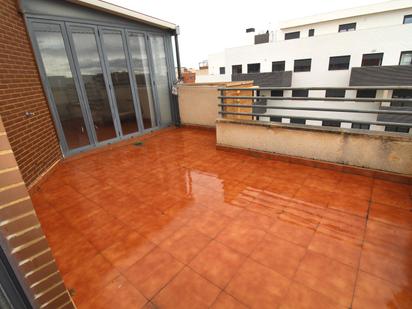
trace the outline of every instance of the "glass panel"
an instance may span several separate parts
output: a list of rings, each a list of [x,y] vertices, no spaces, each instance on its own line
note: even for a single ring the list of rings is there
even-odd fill
[[[59,117],[63,130],[64,135],[69,149],[73,149],[88,145],[90,142],[87,133],[78,95],[76,89],[75,84],[69,63],[60,27],[59,25],[34,24],[35,32],[35,36],[37,41],[47,77],[48,82],[54,99]]]
[[[400,65],[412,65],[412,51],[410,52],[402,52],[401,55]]]
[[[158,96],[159,102],[161,121],[162,125],[166,125],[172,123],[171,115],[170,92],[169,88],[169,84],[167,72],[166,55],[165,51],[164,40],[162,36],[153,35],[149,37],[150,41],[152,54],[153,58],[154,68],[154,74]]]
[[[129,76],[121,32],[119,31],[103,31],[103,37],[104,47],[107,58],[117,104],[122,130],[124,135],[139,131],[138,130],[136,116],[133,100]]]
[[[116,137],[116,133],[109,101],[104,79],[100,56],[98,52],[95,34],[93,29],[87,28],[73,27],[71,30],[80,70],[86,93],[93,120],[95,130],[98,142],[114,138]]]
[[[362,58],[362,61],[361,66],[378,66],[382,65],[383,53],[378,53],[374,54],[364,54]]]
[[[129,47],[132,60],[133,72],[135,76],[136,85],[138,92],[143,123],[145,129],[151,128],[156,126],[155,112],[150,79],[150,73],[146,49],[145,39],[143,34],[129,34]]]

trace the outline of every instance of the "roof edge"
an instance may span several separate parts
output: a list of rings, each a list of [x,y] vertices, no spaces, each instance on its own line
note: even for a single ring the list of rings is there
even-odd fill
[[[166,29],[176,30],[177,26],[176,24],[154,17],[132,10],[105,1],[99,0],[67,0],[70,2],[80,5],[88,7],[111,14],[116,15],[133,20],[138,21],[143,23],[161,28]]]
[[[399,0],[395,1],[388,1],[367,5],[355,7],[323,13],[305,17],[293,19],[281,22],[279,26],[280,30],[291,28],[307,25],[347,18],[360,16],[380,13],[387,12],[404,9],[412,8],[412,1],[408,0]]]

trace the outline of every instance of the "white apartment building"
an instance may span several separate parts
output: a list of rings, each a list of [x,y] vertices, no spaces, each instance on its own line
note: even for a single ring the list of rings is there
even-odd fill
[[[353,90],[331,89],[327,91],[310,91],[310,96],[323,97],[390,97],[412,98],[411,90],[374,90],[372,86],[412,86],[412,0],[397,0],[322,14],[283,22],[278,30],[254,36],[254,43],[244,46],[228,48],[219,53],[208,55],[209,75],[196,76],[196,82],[209,82],[239,80],[254,80],[256,85],[263,87],[337,87],[360,86],[371,87],[367,90]],[[341,118],[346,116],[353,120],[379,120],[376,114],[354,114],[317,112],[275,111],[278,116],[314,115]],[[351,103],[358,108],[374,109],[393,103],[327,102],[304,102],[316,106],[351,107]],[[308,96],[308,91],[302,90],[292,94],[288,91],[275,91],[261,94],[271,96]],[[275,105],[291,104],[287,100],[282,101],[272,101],[267,104]],[[370,126],[371,130],[386,130],[383,126]],[[291,120],[284,117],[275,121],[287,122]],[[353,127],[351,123],[342,123],[342,127]],[[305,124],[322,124],[318,121],[313,121]],[[398,128],[387,128],[388,132]],[[301,101],[294,101],[295,106]]]

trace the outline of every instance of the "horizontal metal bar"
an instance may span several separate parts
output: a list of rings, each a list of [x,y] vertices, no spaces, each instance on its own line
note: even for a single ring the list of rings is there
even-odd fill
[[[286,100],[293,101],[330,101],[345,102],[349,101],[358,102],[401,102],[412,103],[412,99],[407,99],[401,98],[397,99],[391,98],[351,98],[329,97],[281,97],[275,96],[277,97],[271,96],[218,96],[219,99],[255,99],[253,100],[262,99],[280,101]]]
[[[226,115],[252,116],[267,117],[295,118],[308,120],[331,121],[353,123],[370,124],[386,126],[400,126],[412,128],[412,123],[385,122],[377,121],[370,121],[356,120],[356,121],[344,119],[339,119],[324,117],[299,116],[294,116],[272,115],[268,114],[250,113],[229,112],[223,111],[219,111],[219,114]]]
[[[227,107],[255,108],[269,109],[292,110],[298,110],[317,111],[344,112],[363,113],[386,114],[408,115],[412,115],[412,111],[394,110],[383,110],[369,109],[365,110],[357,109],[352,109],[330,108],[306,107],[299,107],[279,106],[257,105],[253,105],[231,104],[218,104],[218,106]]]
[[[359,86],[337,87],[265,87],[253,86],[256,88],[226,87],[219,87],[218,89],[219,91],[232,90],[327,90],[331,89],[348,90],[367,90],[365,89],[372,90],[412,90],[412,86]]]

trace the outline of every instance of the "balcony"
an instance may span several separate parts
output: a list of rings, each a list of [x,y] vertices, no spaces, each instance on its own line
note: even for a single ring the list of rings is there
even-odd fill
[[[390,86],[399,85],[412,86],[412,67],[403,65],[395,65],[393,66],[379,66],[359,67],[355,67],[351,69],[350,86]]]
[[[330,98],[323,98],[323,107],[303,107],[296,104],[321,101],[313,98],[289,98],[293,105],[283,106],[275,103],[282,100],[257,95],[258,90],[269,91],[248,81],[207,85],[181,85],[178,90],[180,114],[183,126],[163,129],[62,160],[30,189],[31,200],[64,283],[78,308],[275,308],[298,308],[304,306],[311,308],[372,308],[395,304],[406,308],[412,300],[411,288],[412,266],[409,258],[412,240],[412,140],[409,134],[313,126],[283,122],[289,115],[283,115],[280,124],[256,118],[269,117],[276,111],[318,113],[307,118],[314,120],[324,118]],[[332,111],[349,117],[355,114],[384,114],[389,111],[377,109],[358,110],[335,107]],[[341,104],[392,102],[386,98],[367,99],[346,103],[340,98],[333,98]],[[384,120],[356,120],[382,125]],[[388,115],[396,115],[411,112],[390,110]],[[265,99],[266,104],[254,106]],[[401,103],[409,100],[395,99]],[[397,123],[409,127],[409,123]]]
[[[254,44],[260,44],[269,43],[270,36],[269,38],[269,32],[265,32],[267,33],[259,34],[255,35],[254,38]]]
[[[255,86],[266,87],[290,87],[292,80],[292,71],[279,71],[277,72],[251,73],[237,74],[232,74],[232,81],[253,81]]]
[[[348,308],[411,307],[412,181],[411,95],[412,87],[394,86],[408,92],[390,95],[393,85],[378,87],[380,78],[370,77],[379,94],[376,98],[321,98],[311,96],[320,89],[296,89],[310,92],[310,98],[285,97],[290,94],[291,72],[248,74],[237,77],[246,79],[228,83],[181,85],[175,81],[174,58],[180,67],[178,43],[179,27],[174,24],[102,1],[7,1],[2,5],[2,81],[0,99],[0,307],[11,308],[69,309],[74,308]],[[396,28],[378,28],[339,35],[339,46],[389,34]],[[314,48],[330,45],[331,34],[310,38]],[[277,42],[276,47],[295,49],[299,40]],[[411,28],[399,25],[399,37],[408,37]],[[256,44],[272,40],[268,33],[257,37]],[[227,60],[231,58],[239,49],[226,49]],[[397,132],[382,132],[393,125]],[[202,62],[200,68],[207,71],[207,63]]]
[[[281,306],[296,308],[303,304],[311,307],[373,308],[383,305],[410,301],[412,218],[411,185],[379,179],[370,175],[356,175],[338,166],[333,169],[298,164],[292,160],[277,160],[236,152],[217,150],[215,133],[210,130],[190,128],[164,130],[143,140],[141,144],[130,143],[63,162],[30,195],[65,282],[79,308],[123,308],[149,306],[164,308],[181,308],[210,307],[215,308],[272,307]]]

